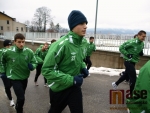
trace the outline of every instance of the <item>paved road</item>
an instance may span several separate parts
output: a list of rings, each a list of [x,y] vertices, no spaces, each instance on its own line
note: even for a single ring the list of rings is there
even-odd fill
[[[109,93],[110,89],[112,89],[111,83],[119,78],[116,76],[111,77],[106,75],[91,74],[91,76],[84,79],[84,83],[82,87],[83,95],[84,113],[126,113],[126,110],[110,110],[110,107],[117,107],[122,108],[120,107],[125,107],[125,105],[120,105],[120,106],[117,104],[110,105],[109,101],[110,97]],[[43,86],[44,84],[44,80],[42,76],[40,76],[38,80],[39,86],[35,86],[33,81],[34,79],[35,71],[33,71],[32,73],[31,71],[31,75],[29,78],[28,86],[26,92],[26,99],[24,107],[24,113],[47,113],[49,109],[49,88]],[[15,110],[11,107],[9,105],[9,101],[5,95],[3,85],[1,79],[0,81],[0,113],[15,113]],[[127,89],[129,88],[128,84],[122,83],[121,85],[120,83],[119,89]],[[68,107],[66,107],[66,109],[61,113],[70,113]],[[16,99],[16,98],[12,89],[13,98]]]

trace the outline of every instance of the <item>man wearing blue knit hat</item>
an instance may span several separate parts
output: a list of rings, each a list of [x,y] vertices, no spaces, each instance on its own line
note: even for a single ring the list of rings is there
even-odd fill
[[[42,67],[42,75],[46,78],[48,82],[48,86],[50,87],[50,101],[51,105],[50,109],[48,113],[60,113],[64,110],[66,106],[69,106],[70,112],[73,113],[83,113],[83,109],[82,96],[81,86],[83,82],[83,78],[87,77],[89,73],[83,60],[86,57],[87,53],[87,41],[84,37],[86,33],[87,25],[88,22],[86,18],[83,13],[77,10],[73,10],[69,15],[68,18],[68,22],[70,30],[69,33],[61,38],[53,44],[51,46],[45,58],[44,63]]]

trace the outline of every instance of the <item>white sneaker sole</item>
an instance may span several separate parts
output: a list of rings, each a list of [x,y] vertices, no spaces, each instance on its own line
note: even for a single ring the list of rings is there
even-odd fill
[[[130,111],[127,107],[127,113],[130,113]]]
[[[114,90],[117,90],[117,87],[114,86],[114,82],[112,82],[112,86]]]
[[[12,105],[9,106],[11,107],[16,106],[14,104]]]

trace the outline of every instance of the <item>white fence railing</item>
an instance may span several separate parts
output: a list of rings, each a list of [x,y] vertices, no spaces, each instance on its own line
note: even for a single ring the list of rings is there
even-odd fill
[[[124,42],[129,39],[132,39],[134,35],[135,34],[131,35],[116,35],[100,34],[96,34],[95,43],[96,46],[98,50],[103,50],[110,51],[119,52],[119,46]],[[61,38],[59,37],[66,34],[64,33],[49,33],[33,32],[27,32],[23,34],[26,38],[26,40],[31,40],[32,42],[37,41],[47,42],[52,40],[53,39],[59,40],[57,39]],[[147,36],[144,42],[144,54],[146,55],[150,55],[150,36]],[[0,38],[6,39],[10,39],[13,40],[14,38],[14,34],[15,36],[16,32],[6,32],[5,31],[4,36],[0,36]],[[90,36],[94,36],[94,34],[87,34],[85,37],[88,41]]]

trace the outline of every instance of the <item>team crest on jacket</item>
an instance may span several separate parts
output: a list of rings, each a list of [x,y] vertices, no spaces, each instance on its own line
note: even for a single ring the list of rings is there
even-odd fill
[[[12,58],[12,62],[15,62],[15,58]]]
[[[87,48],[84,48],[83,51],[83,55],[86,56],[87,54]]]
[[[25,60],[29,59],[28,58],[27,54],[25,57]]]
[[[73,52],[71,53],[72,57],[71,55],[71,61],[75,61],[76,55],[75,57],[76,53],[77,52]]]

